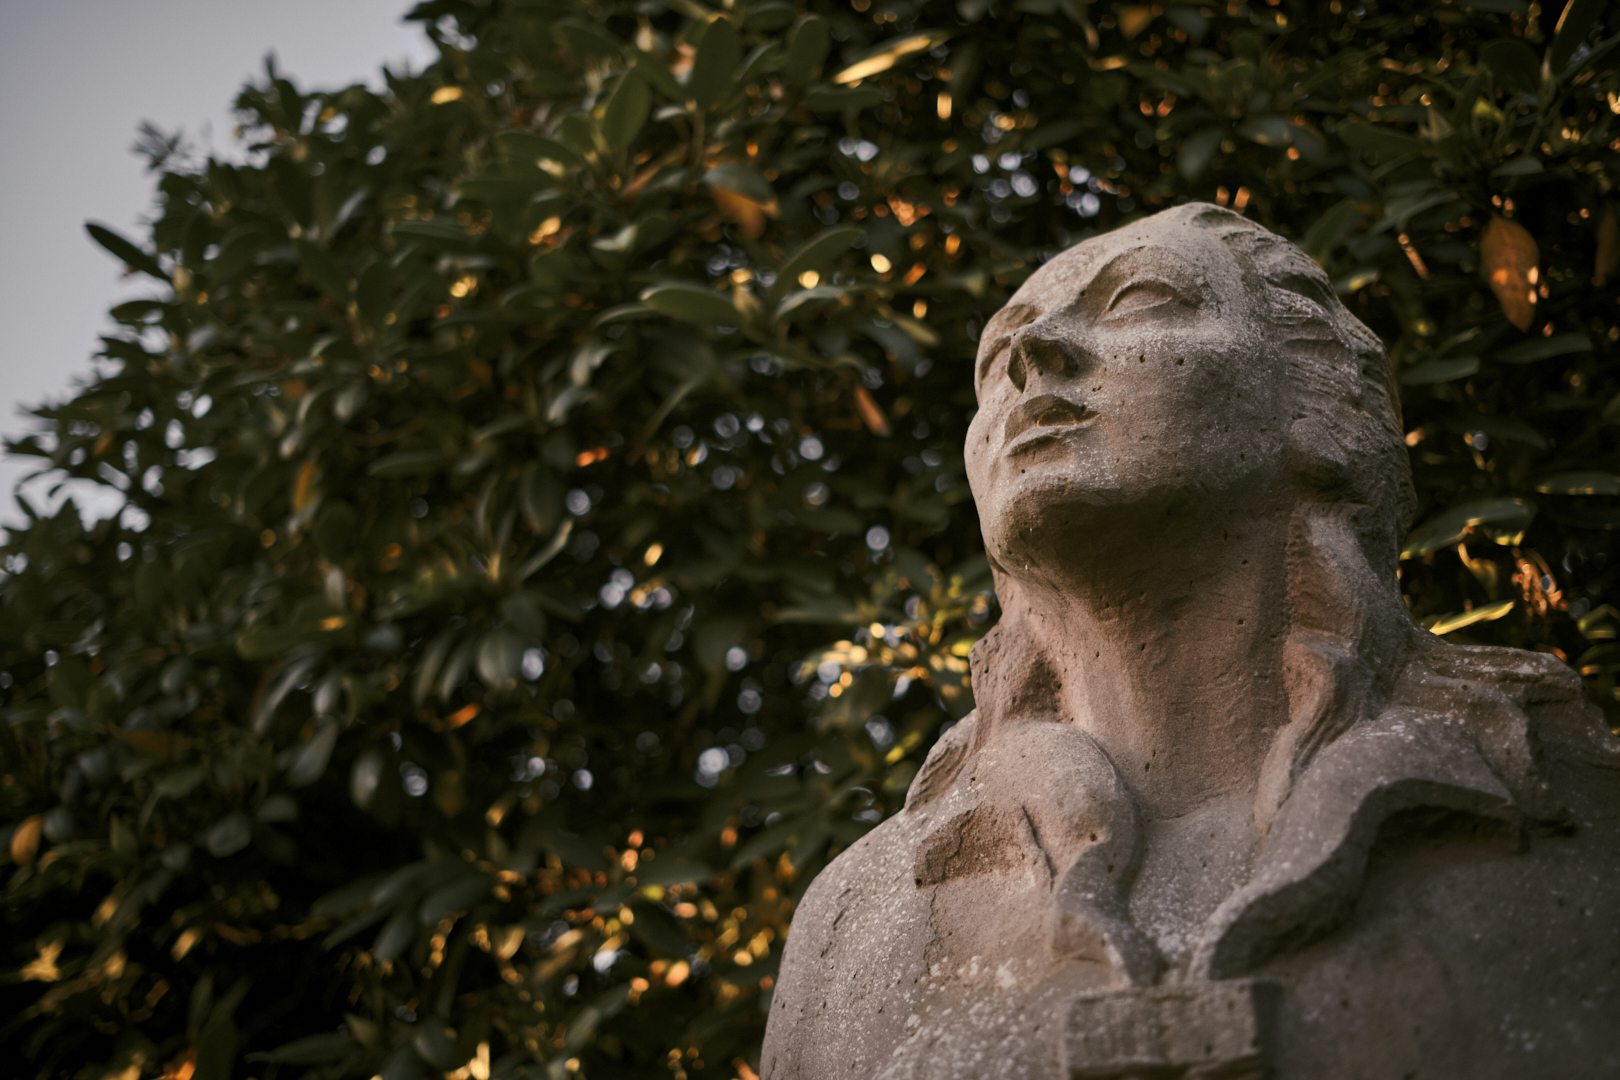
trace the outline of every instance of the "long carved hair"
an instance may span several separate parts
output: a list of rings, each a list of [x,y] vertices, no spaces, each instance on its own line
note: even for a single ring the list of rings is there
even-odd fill
[[[1257,826],[1266,831],[1302,772],[1320,750],[1357,723],[1396,703],[1473,719],[1479,748],[1524,809],[1533,812],[1544,802],[1533,713],[1548,713],[1594,730],[1576,673],[1550,656],[1511,649],[1461,646],[1445,643],[1414,622],[1401,596],[1397,572],[1400,546],[1416,507],[1393,373],[1379,339],[1344,307],[1322,270],[1291,243],[1232,212],[1205,204],[1178,209],[1194,227],[1212,230],[1235,257],[1287,372],[1287,468],[1299,490],[1288,550],[1290,628],[1283,657],[1290,716],[1274,740],[1262,771],[1255,809]]]

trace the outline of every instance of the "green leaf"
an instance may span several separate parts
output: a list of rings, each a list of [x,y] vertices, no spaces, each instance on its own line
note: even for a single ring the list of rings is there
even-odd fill
[[[792,23],[797,13],[794,5],[786,0],[764,0],[749,8],[744,21],[744,29],[751,32],[770,32],[781,29]]]
[[[1538,449],[1546,449],[1548,445],[1544,436],[1527,422],[1516,417],[1497,414],[1483,414],[1473,413],[1453,420],[1450,425],[1454,430],[1483,432],[1493,439],[1515,442]]]
[[[685,282],[671,281],[649,287],[640,294],[641,302],[670,318],[701,325],[721,325],[740,326],[746,321],[740,312],[722,295],[711,289]]]
[[[1593,346],[1589,337],[1583,333],[1572,332],[1532,339],[1494,354],[1491,359],[1497,362],[1516,365],[1527,364],[1559,356],[1592,351]]]
[[[244,1060],[255,1062],[302,1065],[314,1065],[343,1058],[357,1048],[358,1044],[347,1031],[306,1037],[294,1040],[272,1051],[249,1054]]]
[[[176,769],[165,774],[154,785],[154,794],[170,798],[181,798],[191,793],[206,776],[206,769],[198,764]]]
[[[657,56],[634,48],[630,53],[635,70],[651,87],[655,88],[672,101],[680,102],[686,100],[686,91],[665,62]]]
[[[285,793],[277,793],[268,797],[260,805],[254,816],[256,821],[262,823],[278,823],[296,820],[298,816],[298,808],[296,800],[290,795]]]
[[[296,748],[288,765],[287,780],[293,787],[302,787],[314,783],[324,773],[337,740],[338,728],[337,723],[329,721],[318,726],[314,734]]]
[[[412,1045],[423,1060],[441,1070],[451,1070],[461,1063],[455,1041],[441,1024],[430,1022],[418,1027],[412,1039]]]
[[[490,894],[494,881],[482,874],[471,874],[443,885],[429,893],[422,902],[418,914],[421,925],[430,926],[437,924],[441,919],[465,910]]]
[[[196,1068],[192,1075],[194,1080],[232,1080],[239,1033],[235,1023],[229,1016],[216,1018],[204,1026],[197,1039]]]
[[[1387,159],[1409,154],[1422,154],[1427,147],[1420,139],[1393,131],[1382,126],[1359,121],[1348,121],[1340,124],[1337,129],[1338,136],[1345,145],[1361,153]]]
[[[691,940],[676,921],[662,905],[642,902],[631,905],[635,917],[630,929],[635,938],[655,951],[684,958],[691,945]],[[699,881],[706,879],[710,873],[707,867],[701,867],[702,874],[690,880]],[[663,885],[684,884],[685,882],[648,882]],[[646,866],[647,871],[656,872],[657,867],[649,862]],[[638,881],[646,881],[645,876],[638,871]]]
[[[667,887],[702,882],[711,877],[713,872],[709,866],[699,861],[672,856],[665,856],[652,863],[645,863],[638,867],[637,880],[639,884]]]
[[[361,272],[356,289],[356,302],[361,314],[373,327],[380,328],[391,308],[391,302],[397,286],[394,270],[387,259],[376,259]]]
[[[1503,533],[1523,533],[1536,514],[1536,506],[1523,498],[1495,497],[1466,502],[1441,511],[1409,535],[1400,553],[1402,559],[1424,555],[1459,541],[1471,527],[1484,526]]]
[[[616,305],[601,312],[590,324],[590,329],[594,330],[615,324],[638,321],[656,317],[657,311],[638,301]]]
[[[373,943],[371,951],[379,961],[390,962],[398,958],[417,936],[421,926],[414,908],[401,908],[386,922]]]
[[[1501,179],[1540,174],[1545,170],[1542,162],[1531,154],[1527,153],[1519,157],[1509,161],[1491,171],[1490,176],[1494,179]]]
[[[293,241],[301,265],[312,281],[327,297],[341,304],[347,303],[353,284],[351,277],[326,250],[307,240],[300,238]]]
[[[1292,143],[1291,129],[1287,119],[1279,115],[1272,114],[1249,118],[1239,126],[1238,134],[1264,146],[1274,148],[1286,147]]]
[[[204,843],[210,854],[217,858],[223,858],[236,853],[246,847],[253,837],[253,823],[245,813],[233,812],[217,822],[204,833]]]
[[[491,688],[500,688],[516,680],[520,673],[523,654],[528,643],[512,630],[496,629],[485,635],[480,644],[477,659],[477,669],[482,680]]]
[[[1480,60],[1494,73],[1498,85],[1508,90],[1524,93],[1534,93],[1539,89],[1541,80],[1541,62],[1531,48],[1520,39],[1500,36],[1479,47]]]
[[[1598,495],[1620,495],[1620,476],[1608,472],[1588,471],[1574,471],[1555,474],[1537,483],[1536,490],[1543,493],[1555,494]]]
[[[745,88],[757,84],[763,80],[769,72],[778,67],[782,53],[781,44],[774,42],[765,42],[750,51],[744,59],[737,80],[738,85]]]
[[[1301,241],[1301,246],[1305,253],[1320,264],[1325,264],[1328,257],[1349,234],[1362,219],[1353,199],[1346,198],[1336,203],[1308,229]]]
[[[757,171],[739,162],[726,162],[711,168],[702,179],[706,185],[735,192],[762,204],[774,202],[776,197],[770,186]]]
[[[742,59],[742,43],[735,26],[726,17],[716,17],[709,24],[698,43],[687,83],[687,92],[700,108],[711,108],[734,88],[736,71]]]
[[[789,38],[782,66],[782,74],[791,82],[802,83],[815,75],[825,62],[831,46],[828,24],[820,16],[810,15],[801,20],[794,28]]]
[[[813,111],[824,112],[838,112],[846,110],[870,108],[883,102],[883,91],[877,87],[864,86],[849,88],[823,89],[813,90],[806,94],[804,100],[805,105]]]
[[[851,733],[857,731],[872,716],[885,707],[892,697],[895,680],[894,674],[882,667],[874,665],[857,671],[853,681],[840,696],[828,699],[823,705],[815,721],[818,730]]]
[[[1188,136],[1183,142],[1177,158],[1177,166],[1182,176],[1189,180],[1196,180],[1204,171],[1213,155],[1220,145],[1225,134],[1221,127],[1212,125],[1204,127]]]
[[[648,115],[651,100],[650,89],[635,67],[624,72],[608,99],[602,118],[602,133],[609,146],[620,151],[627,148],[642,128]]]
[[[403,245],[410,244],[431,251],[453,254],[465,254],[475,252],[479,245],[478,238],[456,224],[437,221],[398,221],[391,226],[390,231],[394,238]]]
[[[779,293],[791,288],[805,272],[822,270],[827,264],[847,251],[865,232],[860,228],[844,227],[824,231],[802,245],[783,265],[779,273],[775,291]]]
[[[578,18],[571,17],[558,20],[552,27],[562,40],[565,46],[573,55],[581,57],[615,57],[621,55],[624,48],[622,44],[599,27]]]
[[[515,158],[532,164],[545,161],[552,161],[567,167],[576,168],[585,165],[584,159],[573,150],[556,140],[541,134],[525,131],[502,132],[496,136],[496,142],[503,151]]]
[[[378,458],[367,467],[367,474],[374,477],[393,477],[419,475],[439,470],[452,460],[453,455],[445,451],[424,450],[420,451],[401,451]]]
[[[1403,385],[1433,385],[1475,375],[1479,371],[1480,363],[1478,356],[1441,357],[1422,361],[1402,370],[1397,380]]]
[[[1574,53],[1588,38],[1607,6],[1606,0],[1568,0],[1556,25],[1555,35],[1547,55],[1547,66],[1552,74],[1558,75],[1563,73]]]
[[[808,289],[801,289],[788,293],[775,308],[774,317],[780,321],[809,311],[817,304],[836,301],[848,294],[849,290],[840,287],[818,286]]]
[[[85,228],[93,240],[125,263],[130,270],[140,272],[167,282],[171,280],[156,259],[122,236],[105,226],[92,222],[87,222]]]

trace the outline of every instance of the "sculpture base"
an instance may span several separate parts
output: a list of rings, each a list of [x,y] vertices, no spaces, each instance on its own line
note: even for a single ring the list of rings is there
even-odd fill
[[[1261,1080],[1270,1074],[1270,1036],[1277,991],[1275,984],[1259,980],[1231,980],[1174,986],[1103,991],[1082,996],[1069,1005],[1063,1032],[1063,1075],[1071,1080]]]

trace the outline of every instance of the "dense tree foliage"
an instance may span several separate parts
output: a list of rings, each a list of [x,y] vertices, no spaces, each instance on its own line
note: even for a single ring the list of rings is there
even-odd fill
[[[796,898],[824,861],[892,811],[941,726],[971,707],[965,653],[995,613],[961,456],[977,327],[1045,257],[1096,232],[1190,198],[1226,204],[1301,242],[1391,349],[1423,512],[1402,572],[1414,612],[1439,632],[1559,652],[1612,712],[1620,660],[1609,530],[1620,526],[1616,174],[1620,159],[1617,11],[1587,0],[1556,11],[1514,1],[1297,0],[1154,7],[1061,0],[727,0],[431,0],[413,11],[442,59],[383,90],[305,91],[273,71],[241,95],[245,159],[198,162],[161,139],[150,146],[160,196],[148,237],[91,233],[154,290],[114,309],[99,376],[12,451],[125,493],[123,513],[85,528],[71,505],[9,534],[0,581],[0,895],[4,916],[0,1034],[6,1075],[93,1078],[752,1076],[773,974]]]

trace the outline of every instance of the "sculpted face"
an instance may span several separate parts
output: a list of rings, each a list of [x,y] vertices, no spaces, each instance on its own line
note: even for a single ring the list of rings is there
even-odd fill
[[[989,323],[982,336],[975,370],[979,411],[970,427],[966,447],[967,470],[991,551],[1008,570],[1043,562],[1064,540],[1109,528],[1126,512],[1189,508],[1260,487],[1276,476],[1281,462],[1280,371],[1233,254],[1203,229],[1163,215],[1077,245],[1039,269]]]

